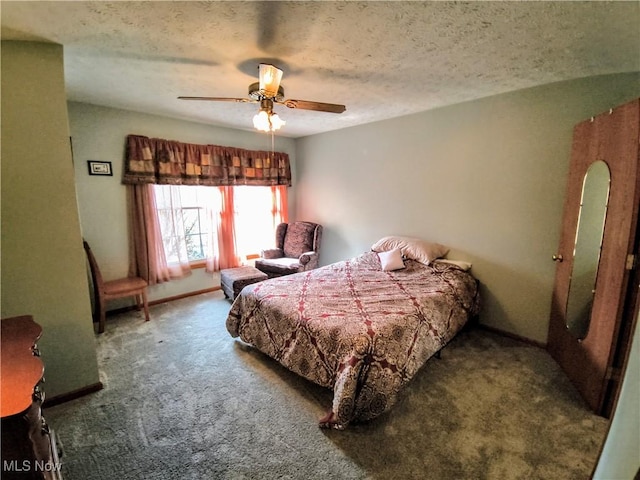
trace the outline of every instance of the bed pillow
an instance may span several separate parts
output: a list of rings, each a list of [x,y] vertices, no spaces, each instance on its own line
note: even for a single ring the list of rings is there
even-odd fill
[[[377,253],[380,260],[383,271],[391,271],[406,268],[403,261],[402,254],[400,249],[392,249],[394,250],[385,251]]]
[[[463,270],[464,271],[469,271],[472,266],[472,264],[468,262],[458,260],[454,260],[444,259],[441,258],[436,260],[436,262],[449,264],[454,265]]]
[[[375,253],[383,252],[395,249],[400,249],[401,253],[406,257],[427,265],[435,259],[445,256],[448,252],[449,248],[443,245],[436,243],[430,243],[417,238],[400,236],[387,236],[377,241],[371,248]]]

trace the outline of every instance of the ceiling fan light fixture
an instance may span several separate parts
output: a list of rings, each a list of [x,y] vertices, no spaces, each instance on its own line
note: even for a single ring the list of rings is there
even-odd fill
[[[286,122],[279,117],[277,113],[274,113],[270,115],[270,121],[272,128],[274,131],[279,129],[283,126],[284,126]]]
[[[260,63],[259,66],[259,87],[260,91],[265,97],[272,98],[278,94],[280,83],[283,73],[283,71],[272,65]]]
[[[253,124],[256,129],[260,131],[266,132],[270,132],[275,131],[279,129],[287,123],[281,119],[276,113],[269,112],[265,110],[260,110],[253,118]]]
[[[253,118],[253,124],[256,129],[260,131],[269,132],[270,130],[269,114],[265,110],[260,110]]]

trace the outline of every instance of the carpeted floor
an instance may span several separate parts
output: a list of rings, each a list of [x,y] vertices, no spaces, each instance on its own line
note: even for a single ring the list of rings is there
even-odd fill
[[[316,422],[330,406],[331,392],[297,377],[263,355],[229,336],[224,325],[230,304],[219,291],[151,307],[151,322],[145,323],[138,311],[108,317],[105,334],[98,336],[98,357],[104,390],[45,410],[44,414],[63,444],[63,473],[65,480],[115,479],[439,479],[586,479],[593,470],[608,421],[590,413],[563,373],[545,351],[477,328],[462,333],[442,352],[442,359],[431,359],[416,376],[392,411],[370,423],[350,426],[346,431],[320,430]]]

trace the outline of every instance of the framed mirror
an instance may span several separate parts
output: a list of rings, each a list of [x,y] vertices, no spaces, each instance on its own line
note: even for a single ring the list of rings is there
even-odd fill
[[[566,313],[566,322],[567,328],[577,339],[585,339],[588,333],[591,316],[591,310],[596,287],[597,276],[602,242],[609,198],[610,182],[610,171],[608,166],[602,159],[590,164],[584,178],[573,253],[573,261]]]

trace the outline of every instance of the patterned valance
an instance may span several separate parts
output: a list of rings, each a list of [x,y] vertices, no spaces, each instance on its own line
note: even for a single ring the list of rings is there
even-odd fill
[[[213,145],[190,144],[129,134],[126,140],[126,153],[123,184],[159,184],[223,186],[246,185],[270,186],[275,185],[291,185],[291,172],[288,154],[281,152],[256,151]]]

